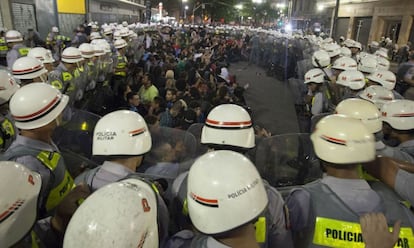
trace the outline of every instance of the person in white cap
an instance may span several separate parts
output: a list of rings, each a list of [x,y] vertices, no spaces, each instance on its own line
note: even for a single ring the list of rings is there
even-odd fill
[[[47,80],[47,74],[48,72],[44,67],[43,63],[39,60],[35,58],[27,56],[17,59],[12,68],[12,73],[14,77],[20,80],[20,84],[23,86],[34,82],[46,82]]]
[[[202,157],[207,157],[212,151],[232,151],[244,154],[255,147],[255,137],[253,125],[250,115],[243,107],[233,104],[224,104],[216,107],[209,113],[201,135],[201,143],[207,146],[210,150]],[[280,193],[266,182],[263,182],[269,203],[264,212],[259,216],[263,219],[257,223],[266,232],[256,239],[262,247],[293,247],[290,231],[286,229],[284,202]],[[187,195],[189,192],[187,184],[190,175],[186,172],[179,175],[175,180],[172,186],[173,201],[178,208],[177,212],[176,221],[180,228],[188,228],[189,223],[187,207],[188,200]],[[175,235],[171,241],[171,248],[180,246],[181,241],[185,243],[192,239],[192,235],[188,235],[188,231],[181,231]],[[227,170],[228,163],[220,164],[221,170]],[[234,165],[229,165],[230,172]],[[209,171],[215,170],[213,165]],[[262,221],[266,219],[265,223]]]
[[[300,188],[293,189],[287,199],[287,203],[290,213],[289,217],[296,247],[349,247],[357,245],[364,246],[359,221],[361,215],[372,212],[381,212],[385,214],[387,220],[392,224],[397,220],[401,220],[401,226],[407,229],[410,234],[401,234],[398,241],[403,247],[414,245],[411,232],[414,226],[414,215],[405,205],[400,203],[401,199],[395,192],[379,182],[368,182],[360,178],[358,171],[358,165],[375,161],[375,140],[373,135],[363,123],[359,120],[341,115],[330,115],[319,121],[311,137],[315,152],[326,172],[326,176],[319,180],[307,184]]]
[[[10,101],[10,111],[16,127],[19,128],[20,132],[16,139],[2,156],[2,160],[6,160],[15,161],[40,174],[42,179],[41,197],[39,207],[39,216],[45,216],[56,208],[56,207],[70,191],[73,185],[73,180],[71,176],[68,172],[63,158],[58,148],[52,139],[52,135],[55,129],[62,121],[61,115],[69,101],[69,97],[61,93],[56,89],[49,85],[44,83],[31,83],[19,89],[12,97]]]
[[[261,214],[266,208],[269,201],[266,192],[263,182],[258,172],[253,163],[241,154],[231,151],[222,150],[207,153],[196,160],[192,166],[188,174],[188,187],[187,194],[188,210],[190,218],[195,228],[200,232],[190,238],[187,242],[169,247],[219,247],[223,248],[232,247],[238,247],[242,248],[259,247],[258,236],[263,235],[260,224],[253,224],[260,218]]]
[[[18,58],[23,57],[27,55],[30,49],[23,45],[23,38],[22,34],[18,31],[14,30],[10,30],[6,32],[5,38],[8,46],[10,50],[7,53],[7,66],[10,70],[11,69],[14,63]]]
[[[394,158],[402,161],[406,161],[414,163],[414,101],[408,100],[395,100],[384,104],[381,109],[382,117],[382,121],[384,122],[384,126],[388,127],[390,133],[390,137],[398,140],[399,144],[397,147],[389,147],[381,152],[381,155]]]
[[[30,50],[27,56],[30,57],[35,58],[41,61],[43,64],[46,70],[49,71],[49,72],[54,70],[54,64],[55,60],[50,50],[48,50],[42,47],[35,47],[31,49]]]
[[[62,53],[62,57],[61,61],[57,67],[54,71],[50,72],[49,77],[49,83],[54,87],[59,90],[63,93],[67,93],[72,95],[76,89],[74,72],[78,68],[79,64],[83,59],[81,53],[78,48],[72,47],[67,47]],[[71,99],[71,102],[75,100],[76,99]]]
[[[13,121],[10,115],[9,108],[9,101],[12,96],[21,86],[17,83],[17,79],[11,75],[8,71],[4,70],[0,70],[0,127],[1,125],[0,132],[0,151],[3,152],[9,147],[12,142],[16,137],[18,131],[16,127],[14,126]]]

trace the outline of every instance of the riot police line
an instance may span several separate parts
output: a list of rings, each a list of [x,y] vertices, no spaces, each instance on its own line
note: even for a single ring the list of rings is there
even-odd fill
[[[18,163],[33,163],[47,169],[43,175],[40,169],[31,169],[40,172],[40,176],[18,164],[13,167],[23,171],[29,186],[36,185],[35,189],[31,188],[31,199],[36,199],[40,191],[45,195],[39,199],[40,217],[54,216],[50,220],[41,219],[31,235],[26,235],[33,225],[17,226],[22,236],[5,239],[7,246],[25,236],[28,243],[54,241],[67,247],[82,247],[89,244],[104,245],[111,242],[121,247],[139,246],[148,247],[200,247],[204,244],[216,245],[224,243],[230,247],[242,247],[237,244],[226,243],[226,238],[237,236],[233,231],[240,230],[250,234],[241,237],[246,244],[266,247],[289,246],[328,245],[329,239],[316,240],[308,237],[312,234],[320,234],[312,225],[302,228],[301,223],[294,222],[293,232],[287,228],[289,219],[282,196],[274,187],[294,186],[310,182],[322,177],[322,170],[333,176],[344,164],[349,165],[352,177],[357,167],[352,164],[372,162],[375,158],[375,134],[381,121],[377,108],[367,107],[367,112],[375,117],[365,116],[355,119],[363,119],[362,123],[349,117],[333,116],[322,119],[312,138],[307,134],[289,134],[265,138],[256,144],[252,121],[247,111],[239,106],[221,102],[207,114],[204,125],[195,124],[186,131],[153,125],[149,127],[144,119],[137,113],[128,110],[108,111],[102,106],[103,118],[82,108],[90,98],[84,99],[89,90],[94,95],[98,86],[113,90],[115,85],[128,79],[122,53],[116,55],[117,62],[112,66],[114,58],[99,54],[111,52],[110,45],[92,47],[94,56],[99,58],[89,65],[98,68],[97,73],[89,71],[88,63],[81,66],[82,57],[92,52],[87,49],[64,49],[61,56],[62,69],[49,85],[40,82],[45,71],[43,63],[33,60],[31,66],[25,69],[12,68],[12,73],[24,85],[19,91],[16,81],[7,73],[7,82],[13,86],[14,95],[10,94],[10,114],[17,128],[21,130],[20,136],[47,142],[49,147],[43,147],[20,149],[31,142],[20,138],[3,154],[9,158],[17,158]],[[295,193],[319,197],[318,193],[325,184],[318,180],[315,184],[290,194],[287,207],[296,205]],[[322,205],[315,204],[315,215],[328,218],[325,227],[335,226],[336,213],[324,217]],[[411,215],[404,210],[387,216],[404,219],[403,228],[410,228]],[[62,219],[62,211],[57,211],[73,205],[74,219],[62,221],[56,226],[56,220]],[[77,197],[70,198],[70,186],[83,182],[86,186]],[[320,83],[321,70],[305,77],[306,83]],[[411,126],[406,123],[399,125],[399,120],[390,119],[386,122],[398,130],[405,130]],[[393,106],[386,103],[384,111],[389,111],[391,117],[409,104],[402,106]],[[381,197],[399,199],[395,194],[378,186]],[[131,222],[135,228],[129,232],[120,232],[119,227]],[[220,69],[220,75],[227,88],[230,83],[229,75]],[[343,220],[355,223],[359,221],[352,211]],[[126,47],[123,39],[119,43],[114,42],[114,48],[121,49]],[[189,233],[186,229],[192,224],[199,232]],[[231,193],[240,188],[247,190],[230,197]],[[409,233],[402,233],[403,239],[413,240]],[[31,213],[27,220],[35,221],[32,204]],[[100,234],[108,231],[117,235],[107,235],[103,238]],[[72,75],[68,69],[71,64],[76,65]],[[38,188],[39,182],[48,182],[46,187]],[[376,122],[375,129],[370,129],[369,122]],[[125,201],[138,196],[136,203]],[[84,191],[94,192],[89,199]],[[297,239],[296,235],[302,232],[306,234]],[[48,175],[60,175],[52,180]],[[53,198],[56,189],[60,197]],[[173,221],[173,228],[169,229],[169,221]],[[146,223],[140,227],[136,227],[136,223]],[[115,215],[106,214],[115,209]],[[222,201],[223,197],[234,201]],[[90,229],[91,224],[100,227]],[[336,242],[329,245],[344,245]],[[398,206],[390,204],[385,208]],[[344,149],[347,145],[354,149]],[[174,217],[169,217],[170,210]]]

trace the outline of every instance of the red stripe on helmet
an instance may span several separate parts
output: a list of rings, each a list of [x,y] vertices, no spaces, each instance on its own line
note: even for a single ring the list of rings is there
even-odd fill
[[[218,200],[216,199],[209,199],[198,196],[196,194],[192,193],[191,192],[191,196],[193,199],[198,201],[201,202],[208,204],[217,204],[218,206]]]
[[[13,118],[17,121],[22,121],[26,120],[26,121],[44,114],[44,113],[48,111],[52,108],[54,108],[56,104],[58,104],[61,97],[60,95],[57,95],[54,99],[44,107],[41,109],[31,114],[23,116],[17,116],[13,115]]]
[[[43,66],[41,63],[40,65],[26,69],[22,70],[13,70],[12,73],[15,74],[23,74],[36,71],[43,68]]]
[[[206,123],[211,125],[228,126],[232,126],[230,127],[239,126],[247,126],[252,125],[251,119],[250,121],[233,122],[217,121],[209,119],[208,120],[207,118]]]

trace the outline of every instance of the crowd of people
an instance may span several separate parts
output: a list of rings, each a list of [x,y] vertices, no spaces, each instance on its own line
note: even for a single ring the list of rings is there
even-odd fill
[[[15,30],[5,31],[4,38],[8,48],[4,63],[7,68],[0,69],[0,103],[2,116],[0,173],[4,178],[0,183],[5,191],[0,198],[0,247],[7,247],[233,247],[385,247],[407,247],[414,245],[414,215],[403,201],[414,204],[414,196],[410,188],[412,180],[414,113],[414,101],[401,98],[409,96],[410,88],[396,93],[397,78],[389,69],[388,51],[372,45],[368,54],[357,41],[325,39],[311,35],[295,36],[259,29],[222,28],[189,26],[176,27],[124,23],[82,26],[75,29],[73,38],[60,35],[58,27],[52,27],[45,42],[26,43],[21,33]],[[266,131],[256,129],[243,96],[245,89],[237,84],[236,78],[231,72],[231,64],[241,60],[266,67],[269,73],[284,79],[297,78],[301,83],[291,87],[294,94],[300,96],[296,104],[304,132],[311,133],[310,137],[323,177],[300,187],[296,187],[285,197],[272,185],[266,181],[255,163],[255,149],[260,141],[271,137]],[[78,128],[91,138],[91,160],[100,161],[94,168],[71,170],[55,141],[54,132],[66,125],[75,132]],[[92,130],[69,124],[80,110],[100,116]],[[188,147],[184,143],[192,138],[197,142],[189,145],[205,147],[201,153],[183,162],[178,159]],[[186,131],[197,123],[202,124],[199,137],[185,136],[184,140],[171,140],[175,130]],[[410,84],[414,74],[413,55],[410,61],[401,65],[401,81]],[[390,233],[388,226],[395,227]]]

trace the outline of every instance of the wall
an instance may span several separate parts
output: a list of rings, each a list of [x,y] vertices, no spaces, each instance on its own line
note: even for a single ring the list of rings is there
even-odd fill
[[[144,9],[143,7],[135,6],[137,5],[113,1],[104,1],[90,0],[89,5],[89,11],[91,15],[93,21],[97,21],[100,23],[118,22],[119,23],[123,21],[127,21],[128,23],[140,21],[143,13]]]
[[[56,14],[56,10],[55,1],[53,0],[35,0],[36,14],[37,21],[38,27],[38,32],[40,33],[41,37],[46,37],[49,32],[53,26],[57,26],[58,24],[58,20]]]

